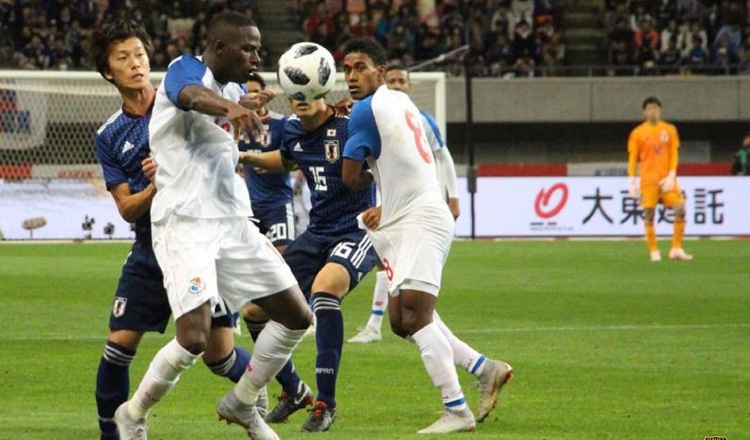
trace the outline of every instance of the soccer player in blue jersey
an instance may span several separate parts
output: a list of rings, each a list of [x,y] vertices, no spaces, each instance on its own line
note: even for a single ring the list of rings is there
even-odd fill
[[[366,273],[378,262],[365,232],[357,227],[356,215],[374,205],[374,187],[352,190],[346,188],[341,181],[341,150],[347,139],[348,118],[339,115],[321,98],[307,103],[290,99],[294,116],[289,118],[280,150],[258,155],[243,153],[240,162],[272,171],[280,172],[298,167],[304,174],[311,193],[312,206],[308,228],[289,245],[283,255],[304,292],[312,298],[313,309],[317,320],[316,329],[317,356],[316,361],[316,375],[318,391],[313,410],[302,426],[304,432],[318,432],[328,430],[335,419],[337,409],[335,393],[343,342],[343,318],[340,306],[343,297],[355,287]],[[282,393],[279,403],[265,419],[270,422],[283,422],[295,411],[302,408],[311,391],[301,381],[299,392],[293,395]]]
[[[279,251],[283,252],[287,245],[295,238],[294,217],[292,204],[293,196],[291,179],[289,173],[270,173],[257,170],[255,167],[244,165],[244,175],[250,195],[254,217],[258,222],[259,230],[267,236]],[[285,115],[272,111],[263,104],[257,112],[259,116],[271,118],[266,122],[267,132],[259,137],[257,141],[253,138],[241,140],[239,144],[240,151],[256,153],[278,150],[282,140]],[[259,73],[253,73],[250,80],[245,83],[249,96],[259,100],[266,89],[266,82]],[[264,101],[274,96],[270,95]]]
[[[437,434],[474,430],[476,426],[475,418],[467,405],[453,364],[461,366],[479,378],[482,390],[476,421],[483,421],[495,406],[499,390],[512,377],[512,368],[506,362],[489,360],[455,336],[436,313],[435,307],[440,289],[442,270],[452,244],[455,222],[440,190],[434,162],[417,108],[405,94],[382,85],[386,67],[385,49],[373,38],[358,38],[346,43],[343,63],[345,76],[351,97],[359,101],[352,109],[349,126],[349,137],[343,152],[342,179],[349,188],[365,188],[376,182],[381,195],[381,205],[363,212],[361,220],[385,268],[389,282],[389,315],[392,330],[399,336],[413,340],[419,348],[425,369],[442,396],[445,412],[439,420],[418,432],[422,434]],[[362,168],[365,160],[370,169]]]
[[[122,269],[110,318],[108,339],[98,369],[96,385],[96,399],[102,440],[114,440],[120,438],[113,420],[116,408],[128,399],[129,391],[129,368],[144,333],[151,331],[164,332],[171,313],[162,275],[152,249],[149,209],[156,189],[147,174],[152,176],[156,166],[150,158],[148,128],[155,92],[150,82],[149,54],[152,50],[151,40],[141,25],[127,20],[118,20],[104,24],[93,32],[91,43],[91,56],[100,74],[117,88],[122,98],[122,109],[115,113],[97,132],[95,140],[96,152],[102,167],[107,188],[111,193],[123,218],[135,224],[136,239]],[[222,302],[217,309],[212,322],[212,330],[203,359],[214,373],[238,382],[249,360],[248,351],[234,346],[233,329],[236,316],[228,312]]]
[[[441,191],[455,220],[460,215],[460,211],[457,187],[457,179],[454,162],[440,132],[434,117],[425,111],[420,109],[426,136],[434,157]],[[381,331],[382,320],[387,307],[388,297],[387,287],[388,282],[385,270],[381,270],[376,273],[376,283],[373,294],[371,313],[367,323],[358,334],[347,341],[353,343],[363,343],[376,342],[382,340]],[[389,89],[396,90],[409,94],[412,87],[409,74],[404,66],[396,64],[387,66],[385,77],[385,82]]]
[[[208,27],[208,46],[201,57],[183,55],[172,61],[157,92],[148,128],[151,151],[158,166],[154,179],[156,190],[150,209],[154,254],[164,274],[165,287],[175,321],[175,338],[162,347],[153,359],[133,396],[116,410],[115,418],[122,440],[146,439],[147,416],[151,408],[164,398],[188,369],[204,354],[209,336],[214,305],[224,300],[232,311],[241,310],[252,302],[260,306],[271,319],[259,336],[251,360],[234,388],[219,401],[216,411],[220,419],[241,425],[252,439],[275,440],[279,437],[264,421],[257,405],[259,395],[267,383],[284,365],[310,325],[312,315],[291,271],[271,243],[248,219],[252,214],[249,194],[244,181],[236,173],[239,137],[249,130],[263,134],[263,124],[253,109],[239,105],[244,91],[241,85],[260,64],[261,35],[257,26],[247,15],[231,12],[223,12],[214,16]]]

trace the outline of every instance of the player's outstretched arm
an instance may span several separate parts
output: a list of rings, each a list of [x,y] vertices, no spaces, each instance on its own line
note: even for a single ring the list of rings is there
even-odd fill
[[[351,189],[363,189],[369,187],[373,182],[373,176],[371,172],[363,170],[362,163],[352,159],[344,158],[342,168],[342,179],[345,186]]]
[[[296,168],[296,162],[285,160],[281,155],[280,150],[269,151],[269,152],[256,153],[245,151],[239,153],[239,162],[243,164],[248,165],[268,171],[278,173],[292,170]]]
[[[260,134],[264,134],[266,130],[262,120],[255,112],[245,108],[238,104],[222,97],[213,91],[205,87],[196,85],[188,85],[181,90],[179,94],[179,105],[186,110],[193,110],[205,114],[213,116],[225,116],[231,121],[235,129],[235,138],[239,139],[240,135],[251,130],[257,139]]]

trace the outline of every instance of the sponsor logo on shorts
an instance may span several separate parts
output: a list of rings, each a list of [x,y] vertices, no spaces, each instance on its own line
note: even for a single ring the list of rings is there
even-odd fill
[[[121,297],[117,296],[119,297],[115,297],[113,308],[113,312],[112,312],[114,317],[118,318],[124,315],[127,303],[127,298]]]
[[[205,289],[205,284],[201,278],[200,277],[196,277],[192,279],[191,279],[189,283],[188,290],[190,293],[197,294],[201,292]]]

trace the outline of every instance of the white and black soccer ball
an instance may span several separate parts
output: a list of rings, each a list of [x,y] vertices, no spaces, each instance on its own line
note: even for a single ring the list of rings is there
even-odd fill
[[[309,102],[322,97],[333,88],[335,82],[336,70],[335,62],[330,52],[319,44],[308,42],[301,42],[294,45],[280,57],[277,75],[281,87],[287,96],[298,101]]]

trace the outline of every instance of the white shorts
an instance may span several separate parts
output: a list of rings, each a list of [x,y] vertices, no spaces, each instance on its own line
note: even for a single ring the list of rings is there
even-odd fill
[[[441,210],[434,212],[428,209],[418,215],[410,216],[405,219],[376,230],[367,230],[368,235],[385,268],[389,281],[389,293],[394,296],[399,294],[399,289],[422,291],[437,297],[441,284],[442,270],[449,253],[453,239],[455,223],[451,217],[443,215]]]
[[[215,306],[223,297],[232,312],[239,311],[251,301],[277,293],[295,285],[296,281],[290,269],[270,242],[247,218],[241,217],[217,219],[204,219],[180,216],[171,213],[161,221],[152,224],[152,236],[154,252],[164,275],[164,283],[173,315],[175,320],[184,314],[193,310],[208,301]]]

